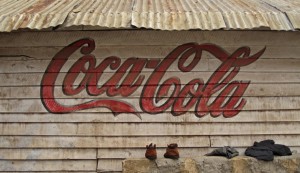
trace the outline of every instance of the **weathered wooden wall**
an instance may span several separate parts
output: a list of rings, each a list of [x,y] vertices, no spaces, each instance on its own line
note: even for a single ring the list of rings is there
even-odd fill
[[[121,162],[124,158],[139,157],[144,157],[145,145],[151,142],[156,143],[158,147],[158,157],[163,157],[166,144],[175,142],[179,144],[181,157],[196,156],[202,155],[217,147],[228,145],[238,148],[241,152],[255,141],[266,139],[273,139],[277,142],[290,146],[294,150],[300,149],[300,32],[236,31],[215,31],[211,32],[195,31],[168,32],[158,31],[85,31],[59,32],[28,32],[0,33],[0,154],[0,171],[56,171],[60,172],[69,171],[93,172],[100,171],[122,171]],[[66,114],[56,114],[48,113],[40,100],[40,86],[43,75],[53,56],[64,47],[77,40],[88,36],[96,41],[96,49],[93,53],[97,58],[98,63],[108,56],[117,56],[123,59],[130,57],[151,58],[163,58],[177,46],[188,42],[207,43],[217,44],[231,53],[241,46],[250,46],[252,54],[266,46],[266,51],[256,62],[242,68],[234,80],[251,80],[250,85],[243,97],[248,101],[242,111],[236,116],[232,118],[219,117],[215,118],[208,115],[202,118],[196,117],[192,111],[180,116],[172,116],[169,109],[163,113],[155,115],[141,113],[141,119],[134,115],[124,113],[115,117],[108,109],[97,108]],[[221,62],[208,54],[203,54],[201,61],[193,71],[187,73],[179,72],[175,65],[165,76],[164,80],[173,76],[179,77],[183,85],[196,78],[202,78],[205,83]],[[60,91],[64,75],[75,61],[79,58],[80,54],[76,53],[64,67],[56,82],[56,99],[65,104],[79,103],[95,98],[87,94],[85,90],[76,96],[66,96]],[[141,87],[125,100],[133,104],[140,111],[139,100],[142,88]],[[100,79],[104,81],[110,78],[112,72],[108,72]],[[151,69],[146,69],[142,72],[147,78],[151,73]],[[104,98],[105,94],[96,98]]]

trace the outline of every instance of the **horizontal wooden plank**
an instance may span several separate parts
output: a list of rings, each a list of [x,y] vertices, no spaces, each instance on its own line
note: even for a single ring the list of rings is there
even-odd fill
[[[41,160],[37,161],[25,161],[13,160],[15,161],[0,160],[0,171],[51,171],[95,171],[97,165],[96,160],[60,160],[52,161],[48,160],[42,161]]]
[[[300,109],[300,97],[244,97],[247,101],[247,102],[243,109],[245,111],[249,111],[278,110],[296,110]],[[47,111],[43,105],[40,99],[4,99],[0,101],[0,113],[25,113],[23,112],[32,113],[46,113]],[[93,100],[91,99],[55,99],[59,104],[67,106],[72,105],[80,104]],[[120,100],[121,101],[129,103],[134,106],[137,112],[141,112],[140,108],[139,98],[129,98]],[[82,112],[110,112],[110,110],[103,108],[95,108],[79,111]],[[163,103],[166,102],[166,98],[159,101],[156,105],[158,106]],[[208,105],[215,100],[215,97],[211,97],[208,102]],[[195,108],[193,107],[189,110],[193,112]],[[167,109],[166,112],[170,112],[170,109]],[[150,99],[149,97],[144,99]]]
[[[251,81],[250,87],[253,84],[287,84],[300,83],[300,73],[288,73],[258,72],[239,72],[232,80],[244,80]],[[40,86],[44,73],[39,72],[37,73],[0,73],[1,87],[16,87],[27,86],[25,87],[34,86]],[[180,77],[180,84],[188,84],[192,79],[196,79],[198,78],[202,79],[205,84],[214,72],[207,72],[201,71],[203,72],[189,72],[185,73],[179,72],[166,72],[161,80],[158,84],[162,84],[168,79],[172,77]],[[100,78],[97,84],[100,86],[107,82],[115,73],[104,73]],[[60,73],[56,80],[55,86],[62,86],[67,73]],[[77,86],[83,78],[83,74],[80,74],[75,81],[73,85]],[[152,73],[153,72],[141,72],[139,75],[144,75],[147,80]],[[146,81],[145,79],[141,85],[145,85]],[[156,85],[153,83],[147,83],[151,85]],[[162,72],[158,72],[157,74],[162,74]],[[131,74],[137,74],[136,72]],[[215,73],[218,74],[218,72]]]
[[[0,149],[0,160],[65,160],[63,159],[72,160],[83,160],[96,159],[96,149]]]
[[[275,110],[273,111],[242,111],[236,116],[232,118],[225,118],[222,116],[215,118],[208,115],[201,118],[196,117],[194,113],[189,112],[181,116],[174,116],[170,113],[161,113],[157,115],[152,115],[145,113],[140,113],[141,119],[133,114],[129,114],[123,113],[117,116],[114,116],[110,113],[101,113],[97,112],[91,113],[83,113],[55,114],[48,113],[36,114],[29,113],[13,114],[0,114],[0,122],[7,122],[5,123],[14,122],[39,122],[43,123],[56,122],[62,123],[91,122],[134,122],[138,123],[143,122],[197,122],[201,123],[202,122],[300,122],[300,110]]]
[[[0,171],[3,173],[32,173],[32,171],[25,171],[19,172],[20,171],[15,172],[17,171],[12,171],[6,172]],[[76,173],[98,173],[95,171],[76,171]],[[53,173],[53,171],[34,171],[34,173]],[[58,171],[56,172],[63,173],[68,173],[71,171]]]
[[[251,72],[249,71],[264,72],[299,72],[300,70],[299,68],[300,64],[300,59],[258,59],[257,61],[253,63],[243,67],[241,67],[241,71],[246,71]],[[220,65],[220,64],[219,60],[215,59],[209,59],[209,69],[207,70],[213,70],[217,69]]]
[[[294,122],[250,123],[202,123],[198,123],[0,123],[0,135],[5,136],[17,135],[22,136],[88,136],[160,136],[197,135],[241,135],[284,134],[300,134],[300,122]]]
[[[122,46],[118,45],[104,46],[100,45],[96,45],[95,49],[92,53],[99,62],[106,58],[113,56],[118,57],[121,59],[125,59],[133,57],[142,58],[159,58],[164,59],[169,53],[175,49],[179,45],[167,46],[163,46],[133,45],[135,46],[125,45]],[[5,47],[0,47],[0,61],[16,61],[39,60],[50,60],[58,53],[65,47],[11,47],[13,48]],[[71,60],[72,59],[76,60],[83,56],[79,49],[70,55]],[[208,52],[204,52],[201,56],[202,59],[207,58],[212,58]],[[258,47],[255,47],[253,51],[256,52],[262,49],[262,46]],[[69,58],[69,57],[65,57],[64,59]],[[235,47],[236,50],[238,47]],[[230,49],[234,49],[233,47]]]
[[[124,160],[120,159],[102,159],[100,160],[99,158],[97,166],[97,171],[100,172],[121,172],[122,170],[122,161]]]
[[[253,63],[249,65],[241,67],[240,71],[245,72],[253,72],[251,71],[260,72],[300,72],[299,67],[300,63],[300,59],[290,58],[292,59],[260,59]],[[0,59],[0,73],[40,73],[45,71],[50,63],[50,60],[37,60],[15,61],[4,61]],[[201,59],[201,61],[193,68],[192,72],[201,71],[216,71],[221,64],[220,60],[216,59]],[[72,65],[78,60],[68,60],[63,66],[60,72],[68,72]],[[178,67],[178,60],[177,58],[168,69],[168,71],[174,71],[172,72],[180,71]],[[110,68],[106,68],[103,72],[116,72],[116,70],[111,70]],[[154,68],[143,68],[142,72],[143,71],[148,71],[152,72]],[[136,69],[131,71],[136,72]],[[98,61],[101,62],[103,61]]]
[[[19,73],[28,72],[33,73],[40,72],[44,72],[47,68],[51,61],[49,60],[35,60],[15,61],[4,61],[0,59],[0,73]],[[80,63],[84,62],[82,60],[76,61],[78,60],[68,60],[62,67],[60,71],[61,72],[68,72],[70,69],[76,62]],[[208,59],[201,59],[201,61],[193,68],[198,70],[199,71],[204,71],[208,70]],[[168,69],[168,71],[179,71],[178,64],[178,59],[174,61],[170,59],[169,58],[168,62],[173,62]],[[104,72],[114,72],[117,70],[113,70],[109,68],[105,68]],[[146,71],[150,71],[152,72],[154,68],[144,68],[141,70]],[[123,59],[120,65],[119,65],[117,69],[119,68],[124,61]],[[135,72],[138,70],[133,70],[131,71]],[[161,61],[163,60],[161,59],[157,59]],[[98,61],[101,62],[103,61]],[[90,63],[85,63],[88,64]]]
[[[72,137],[68,136],[60,137],[55,136],[51,137],[39,136],[0,136],[0,148],[62,148],[85,148],[83,149],[92,148],[130,148],[143,147],[147,144],[151,142],[156,143],[158,147],[164,146],[169,143],[179,143],[180,146],[185,147],[207,147],[210,145],[209,136],[166,136],[156,137],[152,136],[140,137],[82,137]]]
[[[299,135],[257,135],[237,136],[231,136],[226,135],[222,136],[211,136],[211,147],[220,147],[228,145],[230,146],[237,147],[245,147],[252,146],[255,140],[256,141],[260,141],[268,139],[271,139],[275,141],[275,143],[279,144],[283,144],[288,146],[291,147],[298,147],[300,146]]]
[[[273,97],[300,96],[300,90],[298,90],[300,87],[300,83],[294,84],[295,83],[289,84],[281,84],[283,83],[275,84],[259,84],[251,83],[246,90],[243,96],[246,97]],[[40,99],[41,97],[40,90],[40,86],[22,86],[20,87],[0,87],[0,99]],[[78,94],[74,95],[66,95],[63,91],[61,86],[55,86],[54,89],[56,99],[63,99],[67,98],[71,99],[84,99],[82,98],[91,99],[107,99],[112,97],[108,97],[106,93],[102,94],[98,96],[92,96],[87,93],[87,90],[84,90]],[[140,86],[136,91],[131,94],[128,98],[132,99],[134,98],[138,99],[142,96],[144,86]],[[125,98],[119,95],[112,98],[116,99],[123,99]],[[174,87],[171,87],[168,93],[172,93],[174,91]],[[151,86],[151,88],[159,88],[162,86]],[[186,98],[192,97],[191,95],[187,95]],[[162,97],[166,98],[170,96],[167,95]],[[44,88],[53,88],[47,86]],[[52,97],[44,97],[47,98],[54,98]],[[149,98],[148,96],[143,98]]]
[[[116,56],[122,58],[136,57],[143,58],[163,58],[167,55],[174,49],[178,46],[173,44],[172,46],[166,45],[121,45],[123,46],[118,45],[102,46],[101,44],[97,44],[95,49],[92,54],[99,58],[105,58],[111,56]],[[54,55],[64,48],[64,46],[59,47],[49,47],[0,47],[0,59],[9,61],[28,60],[52,59]],[[268,45],[263,55],[260,59],[269,58],[273,59],[276,58],[299,58],[300,50],[298,45],[289,46],[281,45],[280,46]],[[224,45],[221,47],[229,53],[232,53],[243,45]],[[257,52],[262,49],[265,45],[256,46],[250,45],[251,53]],[[76,57],[80,57],[83,55],[77,51],[73,54]],[[206,58],[216,58],[211,55]],[[218,45],[218,41],[214,43]],[[201,57],[204,58],[205,54]],[[200,45],[203,42],[199,42]]]
[[[27,32],[1,33],[0,47],[20,47],[25,46],[29,47],[33,46],[38,47],[43,46],[65,46],[81,38],[92,38],[96,40],[96,45],[163,45],[175,45],[188,42],[211,43],[222,45],[279,45],[277,46],[286,45],[292,45],[290,46],[298,45],[300,36],[298,32],[294,32],[252,31],[216,31],[212,32],[206,31],[175,31],[171,32],[165,31],[127,31],[121,30],[123,31],[80,31],[66,32],[62,31],[54,32]]]

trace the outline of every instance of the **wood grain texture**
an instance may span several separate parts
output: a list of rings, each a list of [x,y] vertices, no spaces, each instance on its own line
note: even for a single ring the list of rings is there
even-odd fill
[[[0,148],[85,148],[83,149],[92,148],[136,148],[143,147],[150,142],[157,143],[159,148],[160,147],[170,143],[179,142],[182,147],[192,147],[196,146],[201,147],[209,147],[210,143],[208,136],[163,136],[157,137],[153,136],[137,137],[126,137],[128,136],[120,137],[78,137],[66,136],[62,137],[54,136],[50,136],[46,137],[42,136],[0,136]]]
[[[98,159],[97,170],[99,172],[107,172],[122,171],[122,161],[125,159]]]
[[[244,94],[244,98],[251,97],[287,97],[300,96],[300,83],[282,83],[276,84],[272,83],[264,84],[259,84],[251,83]],[[0,87],[0,93],[1,99],[40,99],[41,95],[39,86],[22,86],[20,87]],[[98,96],[92,96],[88,94],[86,90],[84,90],[78,94],[70,96],[63,93],[61,85],[54,87],[55,93],[57,99],[62,99],[66,98],[71,99],[80,99],[84,98],[91,99],[107,99],[107,94],[102,94]],[[127,99],[139,99],[142,94],[143,86],[141,86],[133,93]],[[125,99],[121,96],[115,96],[114,99]],[[175,88],[171,88],[168,92],[171,93]],[[191,96],[187,94],[186,98],[191,98]],[[168,98],[167,94],[166,96],[161,96],[164,98]],[[155,87],[157,86],[152,86]]]
[[[107,46],[97,43],[96,48],[92,53],[98,58],[105,58],[113,55],[124,59],[131,57],[148,58],[163,58],[171,52],[178,44],[172,45],[116,45],[111,45]],[[0,47],[0,59],[7,61],[33,60],[49,60],[66,45],[61,46],[27,47]],[[283,45],[268,45],[264,54],[260,59],[280,59],[299,58],[300,50],[300,45]],[[248,46],[246,45],[240,45],[236,44],[234,45],[222,45],[223,49],[232,54],[239,46]],[[260,50],[265,45],[250,45],[251,51],[256,52]],[[216,59],[213,57],[209,54],[204,53],[201,58],[207,58]],[[75,52],[73,56],[79,58],[82,54]],[[215,44],[219,45],[216,39]],[[199,45],[205,42],[198,42]]]
[[[300,63],[300,59],[260,59],[254,63],[244,67],[241,67],[241,72],[296,72],[300,72],[299,68]],[[39,60],[17,61],[6,61],[0,60],[0,73],[40,73],[44,72],[50,63],[50,60]],[[193,71],[209,71],[214,72],[221,64],[220,60],[215,58],[213,59],[202,59],[195,67]],[[77,60],[68,60],[63,66],[60,72],[68,72],[70,68]],[[175,72],[184,73],[179,71],[178,67],[177,60],[169,67],[168,71]],[[108,68],[104,72],[114,72],[116,71]],[[143,71],[148,71],[152,72],[153,69],[144,68]],[[103,62],[98,60],[98,63]],[[133,72],[137,72],[134,69]]]
[[[260,59],[256,61],[256,62],[249,65],[241,68],[241,71],[247,71],[266,72],[300,72],[299,65],[300,67],[300,59]],[[209,70],[214,70],[218,67],[220,63],[215,59],[210,59],[208,63],[209,63]]]
[[[232,118],[225,118],[221,116],[217,118],[214,118],[210,116],[205,116],[201,118],[196,117],[193,112],[188,112],[181,116],[173,116],[169,113],[163,113],[156,115],[150,115],[146,113],[140,113],[141,119],[137,117],[132,114],[127,114],[125,113],[115,117],[110,113],[101,113],[97,112],[91,113],[82,113],[76,112],[68,114],[64,114],[38,113],[30,113],[26,114],[20,113],[4,113],[0,114],[0,122],[13,123],[23,123],[27,122],[38,123],[64,123],[97,122],[106,122],[113,123],[128,122],[137,123],[150,122],[159,122],[163,123],[172,122],[180,122],[184,123],[193,122],[199,123],[204,122],[212,122],[210,123],[219,122],[271,122],[300,122],[300,115],[299,117],[300,110],[275,110],[271,111],[242,111],[236,116]]]
[[[66,172],[70,171],[81,172],[93,172],[122,171],[122,160],[126,158],[144,158],[145,146],[151,142],[157,144],[159,157],[163,156],[167,143],[178,143],[181,157],[198,156],[209,152],[218,147],[229,145],[237,148],[242,155],[246,147],[251,146],[253,142],[268,139],[274,139],[276,143],[284,144],[290,146],[292,150],[300,150],[299,138],[300,134],[300,55],[300,32],[234,31],[181,31],[177,32],[153,31],[140,31],[81,31],[31,32],[0,33],[0,164],[0,172]],[[139,100],[146,80],[142,84],[133,94],[125,98],[117,96],[112,99],[121,99],[133,105],[140,113],[141,119],[132,114],[125,113],[115,116],[107,109],[96,108],[67,114],[53,114],[48,112],[41,103],[40,94],[40,86],[43,75],[53,56],[63,48],[73,42],[84,37],[89,37],[95,39],[96,47],[92,54],[96,57],[98,65],[104,58],[111,56],[118,56],[123,62],[130,57],[163,59],[175,48],[179,45],[190,42],[205,43],[212,43],[220,46],[231,54],[240,47],[247,46],[251,49],[251,55],[266,46],[266,51],[258,60],[248,66],[242,67],[238,75],[233,80],[252,81],[243,96],[247,101],[246,105],[238,115],[232,118],[226,118],[222,116],[215,118],[208,115],[200,119],[193,114],[194,107],[182,116],[172,116],[169,108],[166,112],[155,115],[141,112]],[[191,72],[182,73],[178,68],[176,60],[158,84],[161,84],[170,77],[176,77],[180,79],[182,87],[193,79],[201,78],[205,83],[221,63],[218,59],[208,53],[203,53],[201,60]],[[81,103],[95,99],[108,99],[106,93],[95,97],[88,95],[85,89],[75,96],[66,96],[62,91],[62,86],[67,70],[83,55],[77,50],[64,66],[55,83],[55,96],[58,102],[65,105],[71,105]],[[116,70],[106,69],[98,82],[99,86],[109,80]],[[154,69],[145,69],[140,73],[147,79]],[[84,76],[82,72],[74,83],[76,87]],[[216,95],[209,101],[212,102]]]
[[[63,171],[95,171],[95,170],[96,164],[97,166],[96,160],[60,160],[52,161],[48,160],[40,161],[42,160],[36,161],[31,161],[23,160],[25,161],[13,160],[15,161],[0,160],[0,171],[8,171],[6,172],[15,171],[31,171],[29,172],[38,171],[58,171],[56,172]]]
[[[59,171],[34,171],[34,173],[51,173],[55,172],[64,173],[69,173],[70,171],[61,170]],[[76,171],[76,173],[98,173],[95,171]],[[6,173],[20,173],[20,171],[15,172],[17,171],[10,171],[8,172],[3,172]],[[32,171],[22,171],[22,173],[32,173]],[[116,171],[116,173],[119,173],[119,171]]]
[[[275,110],[300,110],[300,97],[296,96],[294,97],[244,97],[247,101],[247,103],[243,109],[243,111],[252,111]],[[47,113],[47,111],[42,104],[40,99],[4,99],[0,101],[0,113],[21,113],[25,112],[30,113]],[[57,102],[63,105],[74,105],[90,101],[93,99],[56,99]],[[141,112],[139,105],[139,98],[130,98],[132,99],[121,100],[128,102],[136,108],[138,112]],[[79,112],[102,112],[109,113],[110,110],[103,108],[94,108],[92,109],[88,109]],[[157,105],[164,103],[167,99],[162,99]],[[211,97],[209,104],[215,99],[215,97]],[[192,112],[194,111],[194,107],[189,110]],[[153,98],[145,98],[148,99],[153,100]],[[170,112],[169,108],[166,112]]]
[[[1,61],[0,59],[0,73],[25,73],[23,72],[30,73],[35,73],[44,72],[47,68],[51,61],[52,60],[40,60],[10,61]],[[209,67],[209,59],[201,59],[201,63],[200,61],[195,67],[195,71],[207,71]],[[60,71],[61,72],[68,72],[69,70],[76,61],[77,63],[77,58],[76,60],[70,59],[72,60],[69,60],[65,63]],[[178,66],[178,60],[177,60],[169,67],[168,71],[173,71],[177,72],[179,71]],[[110,68],[106,68],[104,72],[113,73],[117,71],[115,70],[111,70]],[[148,71],[152,72],[153,70],[154,69],[144,68],[143,67],[143,71]],[[299,63],[300,59],[290,62],[290,64],[295,63]],[[96,62],[101,63],[103,59],[101,59]],[[265,61],[269,62],[272,60],[266,59]],[[136,70],[132,70],[132,72],[136,72]],[[158,59],[161,61],[164,59]],[[211,70],[216,70],[217,66],[216,68]],[[123,60],[121,63],[125,62]],[[220,64],[219,62],[214,62]]]
[[[0,123],[0,135],[5,136],[15,136],[13,135],[22,136],[102,136],[100,137],[108,136],[115,137],[130,136],[158,136],[186,136],[231,135],[252,135],[285,134],[287,135],[292,134],[296,134],[300,135],[300,122],[290,122],[282,123],[284,122],[261,123],[210,123],[169,123],[163,122],[165,123],[42,123],[44,124],[36,123]],[[103,140],[101,143],[109,146],[110,144]]]
[[[274,45],[279,46],[283,45],[294,46],[298,45],[300,34],[297,32],[281,32],[249,31],[216,31],[212,32],[208,31],[175,31],[171,32],[167,31],[141,31],[138,30],[134,31],[103,31],[99,32],[95,31],[63,32],[29,32],[5,33],[1,33],[0,37],[1,37],[0,47],[25,47],[65,46],[79,39],[79,38],[88,37],[95,39],[97,45],[176,45],[189,42],[206,43],[216,43],[221,46],[236,45],[248,46],[257,45]],[[284,42],[281,40],[287,40]]]
[[[0,149],[0,160],[89,160],[96,159],[96,149],[52,149],[48,148],[50,149]]]
[[[212,136],[211,139],[211,146],[214,147],[220,147],[224,146],[224,144],[235,147],[245,147],[252,146],[255,141],[260,141],[270,139],[274,140],[275,142],[279,144],[283,144],[291,147],[296,146],[300,146],[299,135],[251,135],[243,136],[245,135],[241,135],[239,136]]]
[[[282,72],[278,73],[272,72],[259,72],[253,71],[255,72],[240,72],[235,76],[234,80],[247,80],[251,81],[251,85],[254,84],[300,84],[300,73],[294,72]],[[1,79],[0,87],[23,87],[21,86],[28,87],[38,87],[41,85],[41,81],[43,77],[44,72],[38,72],[36,73],[0,73],[0,81]],[[186,84],[192,80],[190,79],[201,78],[205,83],[209,79],[213,72],[200,71],[202,72],[196,72],[180,73],[180,78],[181,84]],[[114,73],[104,73],[101,77],[98,85],[102,85],[105,81],[106,83]],[[178,72],[167,72],[159,83],[162,84],[165,80],[169,78],[178,76]],[[56,81],[55,86],[62,86],[66,73],[60,73]],[[74,83],[75,87],[82,81],[83,73]],[[141,72],[140,75],[144,75],[146,78],[150,76],[152,72]],[[141,84],[143,85],[146,83],[145,81]]]

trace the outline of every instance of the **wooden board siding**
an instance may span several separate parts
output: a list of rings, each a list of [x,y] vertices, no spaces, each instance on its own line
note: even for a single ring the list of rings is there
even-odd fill
[[[81,172],[89,172],[122,171],[122,160],[126,158],[144,157],[145,145],[153,141],[158,147],[158,157],[163,157],[166,145],[174,142],[178,143],[182,157],[202,155],[218,147],[229,145],[237,148],[242,154],[246,147],[252,145],[254,141],[259,141],[265,139],[273,139],[278,143],[290,146],[292,150],[300,150],[300,37],[300,32],[242,31],[186,31],[174,32],[152,31],[60,31],[56,32],[26,32],[0,33],[0,164],[0,171],[21,172],[43,171],[56,172],[72,171]],[[95,108],[64,114],[54,114],[47,111],[41,101],[41,82],[45,71],[54,55],[66,46],[75,41],[87,37],[94,39],[97,47],[93,52],[98,64],[108,56],[119,56],[123,63],[129,57],[164,59],[173,49],[182,44],[190,42],[205,43],[212,43],[220,46],[231,54],[240,47],[249,45],[252,55],[266,46],[266,51],[258,60],[251,64],[241,68],[234,80],[252,81],[243,96],[247,103],[239,114],[231,118],[225,118],[221,116],[214,118],[209,115],[199,118],[194,115],[194,107],[181,116],[172,116],[170,108],[161,114],[152,115],[145,112],[140,108],[140,98],[145,82],[131,95],[125,98],[118,95],[113,98],[129,102],[135,107],[140,114],[140,118],[133,114],[125,112],[115,116],[107,108]],[[177,60],[164,76],[162,82],[173,76],[180,78],[181,88],[195,78],[201,78],[205,83],[221,63],[218,59],[207,53],[203,53],[202,58],[195,68],[190,72],[184,73],[178,70]],[[55,97],[61,103],[67,105],[89,101],[96,98],[101,99],[107,98],[106,94],[91,96],[84,90],[75,96],[66,96],[62,91],[62,84],[69,69],[82,55],[77,51],[64,66],[55,83]],[[115,70],[106,70],[98,84],[103,84],[114,74]],[[150,77],[153,69],[145,68],[141,73],[146,79]],[[79,79],[75,81],[73,85],[78,85],[83,77],[82,73]],[[171,87],[170,92],[175,89]],[[217,97],[213,96],[211,101]]]

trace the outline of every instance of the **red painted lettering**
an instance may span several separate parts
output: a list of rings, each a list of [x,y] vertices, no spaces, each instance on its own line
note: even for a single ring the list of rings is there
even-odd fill
[[[251,81],[239,81],[233,80],[239,72],[241,67],[246,66],[256,61],[264,52],[265,48],[255,54],[250,56],[250,48],[246,47],[238,48],[234,53],[230,54],[218,46],[211,44],[204,44],[188,43],[177,47],[161,61],[157,59],[129,58],[122,63],[120,57],[107,57],[97,66],[96,58],[91,54],[95,47],[95,42],[91,39],[81,39],[64,48],[54,56],[45,72],[41,84],[41,100],[47,110],[53,113],[67,113],[92,108],[101,107],[109,109],[115,114],[124,113],[133,113],[139,116],[137,109],[131,104],[121,99],[112,99],[113,96],[129,97],[141,87],[143,87],[141,95],[139,99],[141,110],[150,114],[156,114],[164,112],[169,109],[174,116],[179,116],[189,111],[194,108],[194,112],[197,117],[202,117],[209,114],[213,117],[217,117],[221,115],[225,117],[232,117],[238,114],[246,104],[246,100],[242,97]],[[54,85],[61,70],[72,54],[79,49],[83,55],[72,65],[65,76],[62,89],[64,94],[68,96],[76,95],[85,90],[90,96],[97,96],[106,94],[107,99],[98,99],[75,105],[61,105],[54,95]],[[196,68],[197,64],[201,63],[201,57],[203,52],[207,52],[221,61],[221,65],[214,71],[206,83],[200,78],[193,79],[185,85],[182,85],[179,77],[171,77],[162,81],[165,75],[171,67],[177,66],[179,70],[177,74],[190,72]],[[105,70],[110,70],[115,72],[107,81],[102,81],[103,75]],[[145,67],[154,70],[147,79],[141,73]],[[80,74],[85,74],[77,86],[74,84]],[[103,84],[99,85],[100,80]],[[170,95],[167,94],[171,91]]]

